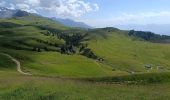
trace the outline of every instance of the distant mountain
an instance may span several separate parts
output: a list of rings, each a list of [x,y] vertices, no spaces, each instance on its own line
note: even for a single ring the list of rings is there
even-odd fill
[[[64,25],[66,26],[73,27],[77,27],[84,28],[89,29],[87,28],[92,28],[92,27],[82,22],[77,22],[73,20],[69,19],[53,18],[51,19],[58,22],[59,22]]]
[[[124,30],[131,30],[135,29],[133,30],[144,31],[149,31],[159,34],[170,35],[170,24],[159,24],[161,25],[155,24],[151,24],[143,25],[132,24],[128,25],[118,25],[114,26]]]
[[[0,18],[4,18],[19,17],[28,16],[32,14],[25,11],[13,9],[9,9],[4,7],[0,7]],[[50,18],[54,21],[56,21],[66,26],[73,27],[85,28],[86,29],[92,28],[92,27],[82,22],[77,22],[73,20],[69,19],[55,18]],[[41,15],[34,14],[34,15],[39,16]]]
[[[0,7],[0,18],[4,18],[17,17],[29,16],[29,13],[25,11],[18,10],[10,9],[2,7]]]

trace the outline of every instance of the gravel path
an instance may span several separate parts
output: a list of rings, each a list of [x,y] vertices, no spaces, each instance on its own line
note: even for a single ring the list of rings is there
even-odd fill
[[[22,74],[27,75],[31,75],[33,74],[23,72],[21,69],[21,65],[19,61],[8,54],[4,53],[0,53],[1,54],[6,56],[12,60],[12,61],[16,63],[17,67],[17,71]]]

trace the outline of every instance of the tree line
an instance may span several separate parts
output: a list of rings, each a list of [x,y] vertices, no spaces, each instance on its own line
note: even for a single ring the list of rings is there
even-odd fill
[[[155,42],[159,42],[170,39],[170,36],[164,35],[154,34],[156,33],[150,32],[140,31],[130,30],[128,34],[130,36],[132,36],[143,39],[147,41]]]
[[[61,45],[56,46],[60,48],[60,52],[63,54],[69,54],[67,55],[77,54],[77,53],[87,57],[89,58],[96,59],[102,59],[96,55],[89,47],[88,49],[88,44],[86,42],[88,39],[88,34],[76,33],[65,33],[62,31],[57,30],[52,28],[43,26],[43,27],[40,28],[48,31],[44,33],[41,33],[47,36],[55,36],[59,39],[65,40],[64,41],[65,43]]]

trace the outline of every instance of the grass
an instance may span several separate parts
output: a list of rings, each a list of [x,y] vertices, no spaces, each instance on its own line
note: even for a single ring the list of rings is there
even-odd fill
[[[89,47],[99,56],[104,58],[105,60],[103,63],[113,67],[113,69],[119,70],[139,72],[146,72],[145,66],[146,64],[150,64],[153,65],[153,70],[154,68],[155,72],[158,65],[162,66],[166,69],[169,70],[170,62],[169,63],[170,57],[170,51],[167,51],[170,49],[170,45],[168,44],[164,44],[152,43],[144,41],[134,40],[131,38],[125,35],[127,33],[124,31],[116,31],[109,33],[104,33],[107,34],[107,38],[98,38],[91,40],[90,44],[89,42]]]
[[[11,69],[15,69],[15,64],[12,60],[11,62],[11,59],[1,54],[0,55],[0,60],[1,58],[0,63],[0,70],[6,70]]]
[[[123,84],[121,83],[128,84],[152,84],[163,83],[170,82],[170,74],[169,72],[167,73],[149,73],[135,74],[131,75],[119,76],[110,77],[96,78],[92,78],[86,79],[86,80],[94,82],[99,82],[114,83],[118,83]]]
[[[95,100],[93,99],[102,100],[114,100],[112,99],[119,100],[160,100],[160,99],[164,100],[168,100],[170,97],[170,93],[169,89],[170,87],[169,83],[145,85],[131,85],[121,84],[123,85],[117,84],[113,84],[97,83],[80,81],[76,80],[64,79],[55,78],[43,77],[25,76],[16,74],[17,73],[11,72],[9,71],[7,75],[5,72],[0,71],[1,80],[0,83],[0,99],[3,100],[16,100],[20,99],[25,100],[57,100],[55,99],[64,100]]]
[[[94,60],[78,55],[66,55],[55,52],[34,52],[32,51],[33,47],[38,47],[42,49],[42,51],[44,47],[46,47],[51,50],[55,50],[59,49],[55,47],[38,41],[36,40],[41,40],[47,42],[61,44],[63,43],[63,40],[59,40],[58,38],[50,36],[43,35],[41,32],[46,32],[46,30],[42,30],[34,26],[31,26],[31,23],[35,22],[31,16],[27,20],[23,21],[23,18],[15,19],[10,19],[6,20],[8,25],[10,21],[11,23],[15,23],[20,25],[19,27],[9,28],[2,28],[1,33],[0,33],[2,37],[0,37],[0,45],[1,50],[0,51],[9,54],[17,59],[21,62],[22,68],[23,70],[27,72],[27,71],[32,73],[36,75],[57,76],[68,77],[95,77],[111,75],[113,74],[111,68],[105,65],[100,64],[98,63]],[[49,21],[48,23],[47,20],[43,20],[40,18],[35,18],[41,26],[41,22],[47,23],[48,24],[52,27],[51,25],[56,25],[55,27],[60,28],[56,26],[58,25]],[[3,23],[5,20],[2,20]],[[17,49],[19,50],[14,50]]]
[[[108,33],[107,29],[96,29],[88,31],[90,38],[94,38],[89,41],[89,48],[91,48],[97,56],[104,58],[104,62],[98,62],[94,60],[83,57],[79,55],[62,55],[59,53],[54,52],[42,52],[40,53],[36,52],[32,52],[33,47],[37,47],[42,49],[44,51],[45,46],[46,47],[51,50],[55,51],[59,49],[54,46],[44,43],[38,41],[40,40],[46,42],[59,44],[63,44],[64,41],[52,36],[47,36],[42,34],[42,32],[46,32],[46,30],[42,30],[34,26],[43,25],[47,25],[54,28],[61,30],[67,30],[69,33],[69,28],[63,26],[59,24],[43,18],[39,17],[28,16],[27,18],[23,17],[24,18],[14,18],[6,20],[2,19],[1,18],[1,22],[9,22],[7,24],[13,25],[14,24],[18,24],[18,27],[10,28],[1,28],[1,32],[0,43],[2,49],[0,51],[10,54],[18,59],[22,64],[23,69],[39,75],[65,76],[68,77],[91,77],[112,76],[119,75],[117,76],[126,75],[132,72],[138,73],[155,72],[167,72],[170,70],[169,65],[170,67],[169,59],[170,61],[170,53],[168,50],[170,47],[168,44],[159,44],[136,40],[126,35],[127,33],[126,31],[122,31],[117,29],[112,29],[112,31]],[[148,71],[145,67],[146,64],[150,64],[153,65],[153,69]],[[80,30],[76,29],[76,33],[87,32],[86,30]],[[162,66],[162,69],[157,70],[157,66]],[[74,32],[73,28],[70,32]],[[13,50],[18,49],[20,50]]]
[[[33,16],[27,16],[14,18],[4,19],[0,19],[0,22],[6,22],[13,23],[21,25],[25,25],[26,27],[26,25],[35,26],[49,26],[53,28],[55,28],[61,30],[65,30],[70,28],[65,26],[64,26],[59,23],[53,21],[47,18],[37,16],[31,15]]]
[[[21,69],[25,72],[33,73],[33,76],[27,76],[19,74],[16,70],[16,64],[6,57],[7,56],[0,55],[0,100],[70,100],[162,100],[169,100],[170,96],[170,73],[169,75],[170,67],[170,51],[168,51],[170,48],[170,44],[164,44],[152,43],[132,38],[126,35],[128,32],[116,29],[112,29],[112,31],[108,33],[107,29],[95,29],[90,31],[75,29],[71,29],[60,24],[41,17],[29,16],[25,17],[6,19],[0,19],[0,22],[10,22],[5,24],[10,24],[10,28],[6,26],[0,28],[0,52],[7,53],[21,62]],[[59,49],[49,44],[36,41],[40,40],[52,43],[62,44],[65,42],[55,37],[43,35],[42,32],[47,32],[47,30],[42,30],[36,26],[44,26],[42,25],[69,33],[89,33],[89,38],[90,38],[88,47],[98,56],[104,58],[104,61],[102,62],[87,58],[78,54],[74,55],[66,55],[51,51],[47,52],[43,50],[40,52],[30,50],[35,46],[41,48],[47,47],[53,50]],[[149,70],[145,68],[146,63],[153,65],[153,69]],[[164,68],[157,69],[158,65]],[[22,50],[15,50],[18,48],[22,48]],[[17,28],[12,26],[17,24]]]
[[[25,64],[23,62],[23,67],[25,67],[27,69],[35,70],[35,73],[39,73],[49,75],[66,76],[70,77],[74,76],[75,77],[81,77],[100,76],[104,76],[108,75],[108,73],[104,71],[105,67],[99,66],[94,61],[78,55],[63,55],[59,53],[47,52],[42,52],[44,53],[39,53],[32,56],[32,62],[29,62]],[[108,69],[107,71],[109,71]]]

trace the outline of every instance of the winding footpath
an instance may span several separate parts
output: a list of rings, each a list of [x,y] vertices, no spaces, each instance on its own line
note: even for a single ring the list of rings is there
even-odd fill
[[[12,60],[12,61],[16,63],[17,67],[17,71],[22,74],[25,75],[31,75],[33,74],[23,72],[21,69],[21,65],[19,61],[8,54],[4,53],[0,53],[2,55],[6,56]]]

